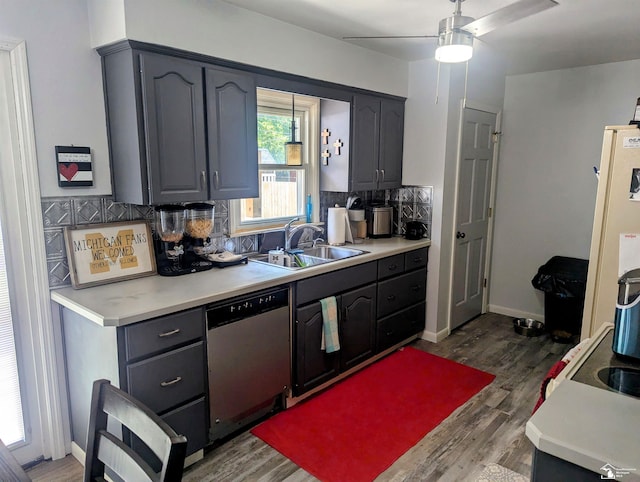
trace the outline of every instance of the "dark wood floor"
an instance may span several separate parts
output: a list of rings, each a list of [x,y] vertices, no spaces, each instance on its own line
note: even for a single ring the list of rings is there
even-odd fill
[[[412,345],[417,348],[495,374],[497,379],[456,411],[378,477],[378,481],[474,481],[487,463],[496,463],[528,477],[531,469],[532,445],[524,434],[525,424],[537,399],[541,380],[549,369],[568,350],[569,346],[553,343],[547,335],[536,338],[528,338],[515,334],[509,317],[487,313],[455,331],[445,340],[437,344],[418,339]],[[248,480],[273,481],[312,481],[316,479],[250,433],[244,432],[228,442],[208,452],[204,459],[186,470],[184,481],[235,481]],[[82,467],[69,455],[63,460],[43,463],[29,471],[29,475],[36,481],[73,481],[82,479]],[[433,396],[447,396],[444,392]]]

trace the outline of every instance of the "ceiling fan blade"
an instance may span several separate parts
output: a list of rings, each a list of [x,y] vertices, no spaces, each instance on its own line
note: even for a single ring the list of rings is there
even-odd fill
[[[362,39],[400,39],[423,38],[438,38],[438,35],[403,35],[401,36],[352,36],[342,37],[343,40]]]
[[[526,17],[558,5],[558,2],[554,0],[520,0],[513,3],[477,19],[463,27],[463,30],[470,32],[477,37],[485,34],[495,29],[512,22]]]

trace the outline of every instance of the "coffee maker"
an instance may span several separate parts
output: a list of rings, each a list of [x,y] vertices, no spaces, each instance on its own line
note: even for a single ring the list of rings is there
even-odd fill
[[[613,341],[613,352],[617,355],[623,358],[631,358],[635,360],[640,360],[640,269],[634,269],[624,274],[618,281],[619,289],[618,297],[616,306]]]
[[[175,276],[207,270],[213,268],[213,263],[205,257],[206,244],[213,229],[213,222],[214,206],[206,203],[198,203],[186,206],[176,205],[162,205],[156,207],[156,232],[155,247],[156,261],[158,274],[165,276]]]

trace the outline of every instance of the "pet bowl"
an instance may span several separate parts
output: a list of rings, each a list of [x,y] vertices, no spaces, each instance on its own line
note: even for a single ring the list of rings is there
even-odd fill
[[[533,319],[527,318],[515,318],[513,321],[514,331],[519,334],[529,337],[533,337],[540,336],[544,331],[544,323]]]

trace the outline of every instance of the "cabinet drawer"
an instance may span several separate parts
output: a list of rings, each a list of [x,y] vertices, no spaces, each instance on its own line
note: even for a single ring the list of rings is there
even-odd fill
[[[396,344],[411,336],[417,334],[425,328],[426,304],[423,302],[389,316],[378,321],[377,326],[377,351],[379,352]]]
[[[204,348],[203,341],[135,363],[127,366],[127,372],[128,392],[134,397],[138,399],[156,413],[162,412],[205,393],[205,371]]]
[[[426,271],[418,270],[380,282],[378,284],[377,309],[377,317],[380,318],[411,305],[425,300],[426,290]]]
[[[184,435],[187,439],[187,444],[186,455],[188,456],[201,449],[208,443],[207,424],[208,426],[207,410],[205,398],[203,397],[168,413],[161,417],[178,435]],[[131,434],[133,449],[137,452],[158,472],[161,468],[161,463],[148,447],[136,436]]]
[[[382,259],[378,261],[378,268],[377,275],[379,280],[384,279],[388,277],[400,274],[404,272],[405,266],[405,254],[399,254]]]
[[[160,352],[204,337],[204,313],[202,308],[192,310],[186,311],[151,320],[130,325],[124,327],[124,340],[126,361],[129,361]]]
[[[376,281],[377,269],[377,262],[373,261],[371,262],[302,280],[297,283],[296,298],[296,305],[299,306],[312,301],[316,301],[325,297],[335,295],[350,289]]]
[[[429,248],[425,247],[420,249],[409,252],[404,254],[405,271],[409,271],[417,268],[426,266],[428,259],[428,249]]]

